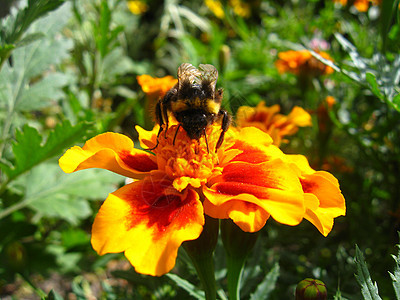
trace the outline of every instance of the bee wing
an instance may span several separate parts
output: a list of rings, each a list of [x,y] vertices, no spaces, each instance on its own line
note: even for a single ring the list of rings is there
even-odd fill
[[[183,82],[188,81],[192,84],[198,81],[201,76],[201,72],[191,64],[187,63],[184,63],[179,66],[177,74],[178,76],[178,82],[179,88]]]
[[[201,70],[201,74],[200,76],[202,80],[208,82],[215,92],[216,83],[218,78],[218,72],[216,68],[212,65],[210,64],[200,64],[199,67],[200,72]]]

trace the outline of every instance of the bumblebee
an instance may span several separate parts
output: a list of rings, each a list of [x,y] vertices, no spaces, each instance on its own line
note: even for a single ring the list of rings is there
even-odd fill
[[[189,138],[199,140],[204,134],[208,152],[209,151],[206,133],[206,129],[212,124],[217,121],[221,121],[221,133],[217,142],[215,152],[220,147],[224,139],[224,136],[230,125],[231,121],[231,117],[225,110],[221,109],[221,105],[223,94],[223,89],[216,90],[216,84],[218,76],[218,72],[216,68],[209,64],[200,64],[198,69],[188,63],[183,63],[177,70],[178,83],[166,93],[164,97],[160,98],[155,108],[155,118],[160,127],[157,137],[157,143],[155,147],[148,150],[153,150],[158,146],[160,133],[164,130],[163,126],[165,125],[165,139],[168,128],[168,118],[170,113],[175,118],[178,123],[178,127],[173,140],[174,145],[179,128],[182,127],[186,132]]]

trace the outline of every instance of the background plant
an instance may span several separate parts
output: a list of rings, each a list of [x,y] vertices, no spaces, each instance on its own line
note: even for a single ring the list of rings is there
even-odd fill
[[[176,74],[177,67],[183,62],[213,64],[219,71],[218,87],[224,87],[224,105],[233,115],[241,105],[255,105],[263,99],[268,105],[279,104],[285,114],[296,104],[313,113],[313,127],[301,129],[283,148],[285,153],[305,153],[315,168],[327,169],[338,178],[347,201],[347,217],[338,219],[329,238],[323,238],[307,222],[290,229],[270,221],[247,261],[243,277],[242,298],[249,299],[292,297],[296,283],[305,277],[315,277],[326,283],[330,297],[353,299],[367,298],[353,275],[358,266],[358,280],[364,282],[359,270],[365,270],[355,244],[364,252],[382,296],[391,299],[396,296],[388,271],[396,267],[390,256],[398,240],[400,184],[399,180],[400,164],[399,81],[400,77],[398,1],[383,1],[381,6],[370,5],[367,12],[359,12],[350,2],[345,7],[331,1],[217,1],[191,2],[172,0],[127,1],[142,9],[130,11],[127,2],[122,0],[70,1],[29,0],[25,1],[8,1],[11,10],[3,13],[0,25],[0,151],[1,155],[0,212],[0,289],[2,296],[13,294],[22,298],[26,284],[43,297],[51,286],[64,297],[69,291],[80,297],[96,296],[104,299],[124,297],[162,299],[191,297],[202,298],[199,283],[183,251],[173,273],[160,278],[151,278],[136,274],[119,255],[97,256],[90,247],[90,227],[100,202],[125,179],[104,171],[93,170],[66,176],[57,166],[57,159],[65,149],[96,134],[107,131],[123,132],[136,140],[135,124],[151,127],[151,113],[145,105],[145,96],[136,82],[136,75],[147,74],[159,77]],[[333,56],[333,63],[316,57],[335,68],[334,74],[318,77],[305,77],[287,73],[280,74],[274,66],[278,52],[319,47]],[[226,285],[223,252],[219,244],[215,259],[221,299]],[[322,119],[317,113],[327,96],[333,96],[337,101]],[[215,13],[217,5],[223,13]]]

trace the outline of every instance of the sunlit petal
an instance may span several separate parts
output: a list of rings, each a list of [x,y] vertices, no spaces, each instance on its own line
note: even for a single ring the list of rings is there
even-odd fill
[[[124,135],[116,133],[103,133],[87,141],[83,147],[75,146],[69,149],[59,160],[59,164],[63,171],[69,173],[90,168],[103,168],[128,177],[137,178],[141,178],[145,174],[157,168],[155,156],[141,150],[135,149],[131,139]]]
[[[125,252],[125,255],[138,272],[155,276],[159,276],[168,272],[174,267],[178,249],[184,241],[196,239],[200,235],[204,221],[203,209],[197,193],[190,189],[185,190],[182,194],[171,187],[172,182],[161,172],[157,172],[142,180],[129,184],[110,194],[102,206],[94,222],[92,232],[92,246],[99,254]]]
[[[303,191],[299,179],[296,174],[290,167],[281,160],[277,159],[266,163],[253,164],[241,162],[233,162],[224,167],[223,173],[219,178],[215,178],[215,183],[209,188],[205,187],[203,190],[206,199],[204,203],[206,213],[213,217],[220,218],[230,217],[231,211],[245,210],[240,217],[240,222],[243,223],[247,214],[247,225],[240,227],[253,230],[266,221],[270,214],[277,221],[284,224],[295,225],[301,221],[305,212]],[[257,224],[253,224],[255,218],[251,213],[255,211],[254,206],[264,211],[262,214],[256,215],[265,217],[262,223],[257,219]],[[239,201],[253,204],[247,205],[234,206]],[[230,206],[225,204],[231,201],[233,201]],[[230,211],[226,211],[227,207]]]

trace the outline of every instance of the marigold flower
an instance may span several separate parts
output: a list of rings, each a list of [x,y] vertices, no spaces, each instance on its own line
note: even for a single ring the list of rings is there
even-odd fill
[[[164,96],[164,95],[179,81],[172,76],[169,75],[161,78],[160,78],[149,76],[151,75],[143,74],[145,75],[141,75],[137,76],[137,80],[143,91],[148,97],[153,99],[157,99]]]
[[[368,11],[370,4],[377,6],[381,4],[382,0],[355,0],[353,3],[354,7],[360,12],[364,12]],[[347,5],[348,0],[334,0],[335,3],[339,3],[343,6]]]
[[[241,17],[246,18],[250,17],[251,13],[251,11],[249,3],[244,2],[240,0],[229,0],[229,3],[231,7],[232,7],[235,14]]]
[[[332,74],[334,71],[332,68],[324,64],[312,56],[311,52],[307,50],[298,50],[300,51],[288,50],[290,51],[280,52],[278,55],[279,59],[275,63],[278,70],[281,73],[289,72],[298,75],[303,74],[316,76]],[[327,60],[333,61],[329,54],[325,52],[321,51],[317,51],[317,53]]]
[[[312,126],[310,114],[300,107],[295,106],[287,116],[279,114],[280,106],[276,104],[270,107],[265,106],[265,102],[261,101],[256,107],[243,106],[238,109],[237,116],[237,125],[240,127],[246,127],[253,126],[267,133],[272,137],[274,145],[278,146],[283,142],[287,142],[287,140],[281,140],[285,136],[294,134],[298,131],[298,127]]]
[[[333,108],[336,103],[336,99],[335,98],[331,96],[327,96],[320,104],[316,110],[311,113],[316,113],[318,121],[318,126],[321,133],[329,132],[333,124],[329,116],[329,113]]]
[[[127,2],[128,9],[134,14],[136,15],[140,15],[147,11],[148,10],[148,6],[145,2],[138,0],[133,0]]]
[[[99,254],[123,252],[137,272],[157,276],[167,273],[174,267],[178,249],[183,242],[199,238],[204,224],[204,214],[217,218],[230,218],[244,231],[255,232],[263,227],[270,216],[280,223],[291,225],[298,225],[305,216],[326,236],[331,229],[335,215],[344,214],[344,200],[335,177],[325,172],[317,172],[308,167],[305,158],[288,156],[273,145],[271,137],[257,128],[251,127],[228,131],[224,142],[216,153],[207,149],[215,149],[221,130],[219,124],[212,124],[207,130],[207,145],[205,139],[191,140],[183,129],[175,125],[170,126],[166,135],[162,134],[154,154],[135,148],[133,142],[126,136],[115,133],[103,133],[87,141],[83,147],[71,147],[59,160],[60,167],[67,173],[89,168],[104,168],[136,180],[110,194],[101,207],[92,227],[92,246]],[[156,146],[158,125],[150,132],[138,127],[141,147],[150,148]]]
[[[225,15],[222,4],[220,1],[216,0],[205,0],[205,4],[214,14],[217,18],[222,19],[226,16]]]

